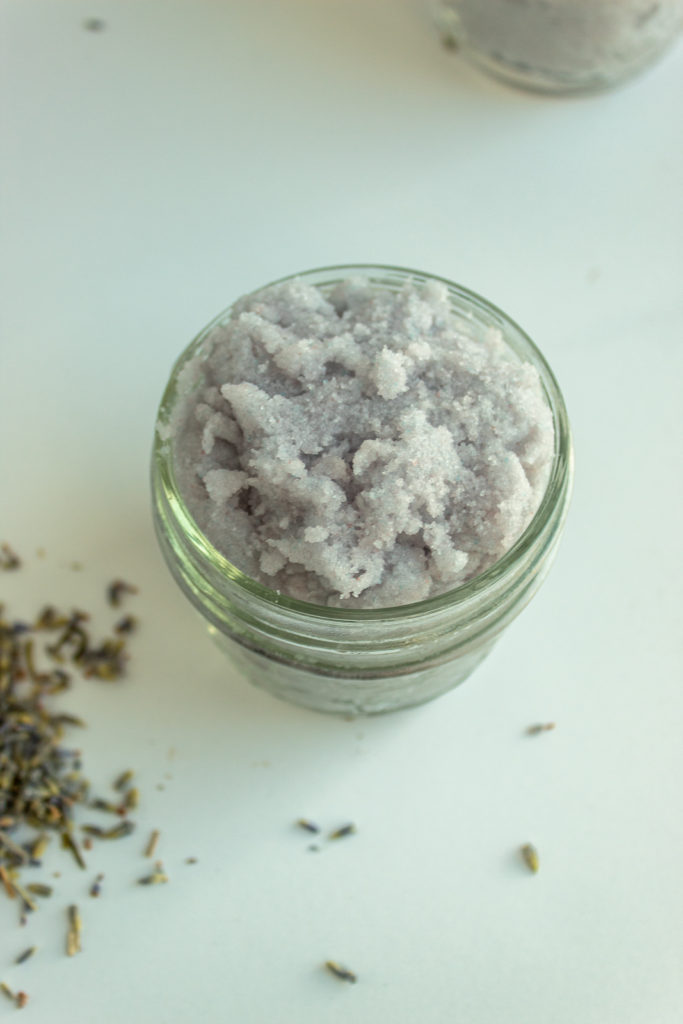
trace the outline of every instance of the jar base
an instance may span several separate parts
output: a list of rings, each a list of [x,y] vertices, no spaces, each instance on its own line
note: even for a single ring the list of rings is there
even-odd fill
[[[346,716],[370,716],[414,707],[431,701],[460,685],[478,666],[493,648],[495,640],[454,660],[398,675],[363,678],[342,677],[318,673],[305,668],[280,662],[247,648],[209,626],[209,632],[217,646],[228,656],[240,673],[253,685],[286,702],[320,712]]]
[[[467,63],[500,82],[521,91],[548,96],[589,96],[603,93],[627,83],[656,64],[670,46],[664,48],[648,55],[646,59],[634,65],[630,65],[610,75],[598,72],[579,77],[566,73],[549,71],[506,60],[498,55],[491,55],[463,46],[459,48],[459,52]]]

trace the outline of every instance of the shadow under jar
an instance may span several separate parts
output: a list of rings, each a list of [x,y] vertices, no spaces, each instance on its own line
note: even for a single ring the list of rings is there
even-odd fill
[[[676,38],[683,26],[683,0],[443,0],[436,10],[444,41],[460,50],[464,57],[499,79],[522,88],[545,93],[564,94],[599,91],[619,84],[654,63]]]
[[[554,376],[538,349],[518,326],[488,301],[453,283],[412,270],[371,265],[320,268],[281,280],[296,278],[328,294],[343,281],[360,275],[375,288],[399,292],[407,282],[417,287],[434,281],[446,287],[451,310],[480,330],[497,329],[515,356],[536,368],[554,427],[554,448],[548,481],[540,505],[526,529],[502,558],[462,586],[418,602],[383,608],[329,607],[287,597],[243,573],[214,547],[192,516],[179,489],[174,456],[174,437],[168,426],[179,398],[178,377],[188,362],[203,354],[212,331],[232,319],[230,306],[198,335],[175,364],[160,406],[151,470],[154,524],[164,558],[178,585],[208,624],[210,634],[252,683],[287,701],[321,711],[348,714],[373,714],[417,705],[447,692],[463,681],[484,658],[507,625],[517,616],[542,584],[556,551],[568,509],[573,469],[572,443],[565,405]]]

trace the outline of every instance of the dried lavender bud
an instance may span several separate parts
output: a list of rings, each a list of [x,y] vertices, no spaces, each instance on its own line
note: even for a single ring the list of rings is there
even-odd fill
[[[152,832],[144,852],[144,856],[151,858],[155,851],[156,847],[160,834],[159,830],[154,829]]]
[[[333,975],[340,980],[355,984],[357,981],[357,975],[349,969],[340,965],[334,961],[328,960],[325,964],[326,969]]]
[[[122,580],[118,579],[109,584],[106,591],[108,603],[113,607],[119,607],[125,594],[137,594],[139,588]]]
[[[354,823],[349,823],[335,830],[329,834],[328,838],[334,840],[346,837],[356,833],[357,829]]]
[[[82,927],[80,913],[76,905],[70,905],[67,912],[69,925],[67,935],[67,955],[72,956],[81,951],[81,933]]]
[[[156,862],[154,871],[151,874],[138,879],[138,884],[143,885],[154,885],[167,883],[169,880],[163,869],[161,862]]]
[[[548,731],[554,730],[557,725],[553,722],[548,722],[546,723],[541,723],[532,725],[528,727],[527,732],[528,735],[536,735]]]
[[[14,571],[20,568],[22,564],[21,560],[7,542],[0,545],[0,570]]]
[[[29,883],[26,887],[27,891],[34,895],[40,896],[46,898],[51,896],[53,892],[53,888],[51,886],[40,883]]]
[[[104,875],[102,874],[98,874],[90,888],[89,893],[91,897],[99,897],[101,890],[101,885]]]
[[[134,776],[134,772],[131,770],[126,770],[119,775],[115,780],[113,784],[113,788],[118,791],[122,791],[126,789],[128,785]]]
[[[114,628],[114,632],[118,634],[128,634],[134,632],[137,628],[138,623],[136,618],[130,615],[126,615],[115,623]]]
[[[108,829],[104,829],[98,826],[87,824],[81,826],[83,832],[90,836],[101,839],[116,839],[123,838],[131,834],[135,830],[135,825],[133,822],[126,820]]]
[[[307,819],[299,818],[296,823],[299,827],[311,833],[318,833],[321,831],[319,826],[315,823]]]
[[[538,852],[532,843],[526,843],[521,849],[522,856],[527,866],[532,873],[537,873],[540,865]]]

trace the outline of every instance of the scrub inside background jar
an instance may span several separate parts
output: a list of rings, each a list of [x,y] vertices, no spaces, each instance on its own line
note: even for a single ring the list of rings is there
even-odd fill
[[[290,597],[327,606],[375,608],[407,604],[448,591],[473,578],[498,560],[522,534],[540,504],[549,476],[554,447],[552,418],[537,372],[506,345],[499,330],[453,312],[445,285],[407,283],[396,292],[361,278],[349,278],[327,291],[294,278],[239,299],[225,324],[215,327],[178,374],[176,397],[170,416],[158,424],[160,436],[171,442],[178,489],[194,519],[216,549],[245,574]]]
[[[636,70],[655,56],[676,36],[683,24],[683,0],[496,0],[441,0],[440,17],[446,30],[459,43],[493,62],[503,74],[505,69],[540,76],[537,84],[541,85],[544,75],[548,86],[554,81],[557,87],[606,84]]]

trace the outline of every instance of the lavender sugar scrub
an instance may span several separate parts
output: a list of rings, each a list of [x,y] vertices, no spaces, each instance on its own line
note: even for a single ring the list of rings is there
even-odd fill
[[[460,586],[489,568],[514,544],[533,518],[547,486],[554,449],[553,419],[535,367],[517,358],[495,326],[486,327],[454,311],[443,283],[406,281],[399,290],[383,289],[363,278],[347,278],[327,293],[299,278],[271,286],[237,301],[227,322],[214,328],[178,377],[175,411],[159,428],[163,438],[172,439],[178,487],[194,519],[215,548],[247,576],[284,595],[321,605],[354,608],[383,608],[417,602]]]

